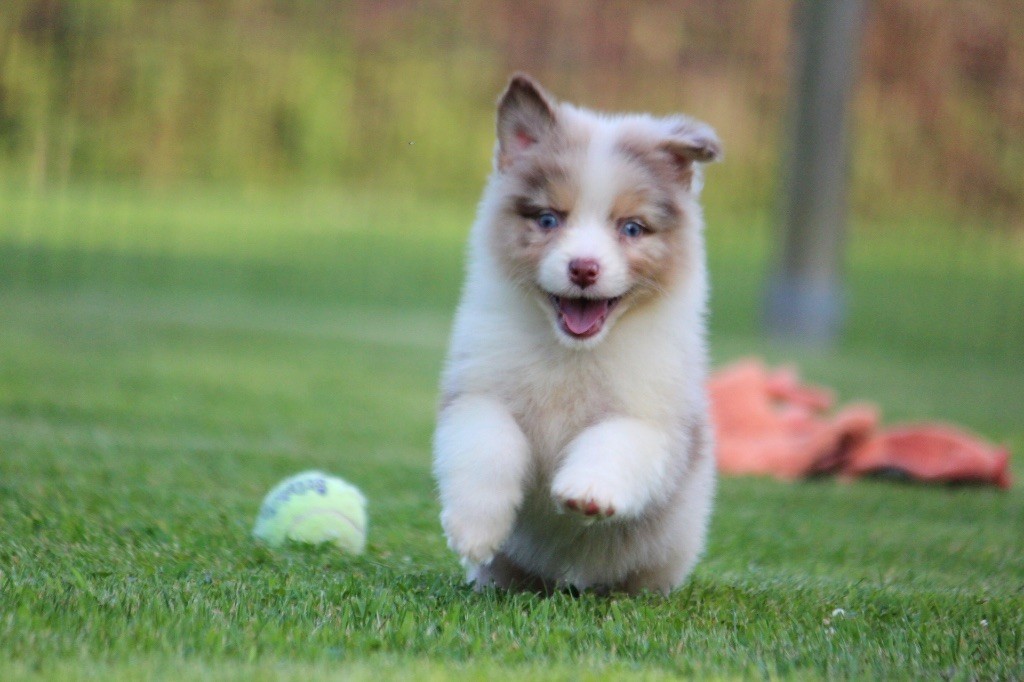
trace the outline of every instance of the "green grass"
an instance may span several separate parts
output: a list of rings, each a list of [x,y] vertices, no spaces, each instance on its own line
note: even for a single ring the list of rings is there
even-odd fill
[[[1024,677],[1024,492],[897,485],[883,482],[784,484],[756,479],[723,479],[707,555],[690,583],[668,599],[476,594],[466,587],[440,533],[428,462],[435,389],[459,281],[462,237],[473,208],[356,193],[284,198],[202,194],[151,197],[94,188],[55,195],[0,194],[0,678],[189,679],[344,679],[484,677],[570,679],[704,677]],[[1020,322],[994,305],[943,310],[943,299],[1017,304],[1023,275],[1019,253],[1008,247],[950,269],[940,235],[915,251],[895,236],[868,235],[853,246],[850,339],[831,354],[771,346],[757,338],[753,321],[765,246],[764,230],[721,217],[711,245],[715,281],[714,356],[720,362],[749,351],[798,360],[809,378],[837,387],[841,398],[875,399],[890,419],[949,418],[1024,452],[1024,373],[1019,356]],[[368,553],[357,559],[318,549],[266,550],[248,537],[262,495],[283,476],[316,466],[357,482],[370,499],[371,526]],[[919,304],[860,296],[900,284]]]

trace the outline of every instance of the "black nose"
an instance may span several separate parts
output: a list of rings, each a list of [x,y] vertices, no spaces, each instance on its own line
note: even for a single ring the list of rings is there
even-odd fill
[[[581,258],[571,260],[568,266],[569,276],[570,280],[575,284],[583,288],[593,285],[598,279],[600,272],[600,265],[596,259],[588,258]]]

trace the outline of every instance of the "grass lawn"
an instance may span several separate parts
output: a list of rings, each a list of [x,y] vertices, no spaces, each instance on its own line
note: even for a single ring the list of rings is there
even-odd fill
[[[348,679],[472,677],[570,679],[705,677],[1024,678],[1024,490],[923,487],[882,482],[785,484],[759,479],[723,479],[708,552],[691,582],[667,599],[555,595],[550,598],[470,591],[441,536],[430,474],[429,446],[437,380],[460,278],[461,242],[473,208],[354,193],[285,198],[199,194],[159,197],[92,188],[52,195],[0,194],[0,678],[189,679]],[[753,320],[765,246],[764,231],[729,224],[711,237],[715,291],[713,353],[718,362],[756,351],[776,361],[796,357],[808,378],[836,387],[841,398],[875,399],[892,420],[946,418],[1011,445],[1018,479],[1024,450],[1023,316],[1024,260],[1019,251],[988,247],[949,266],[947,240],[871,233],[852,245],[850,339],[835,352],[816,354],[766,345],[757,338]],[[261,498],[280,478],[313,466],[342,475],[361,486],[370,500],[371,530],[367,554],[354,559],[323,549],[266,550],[248,537]]]

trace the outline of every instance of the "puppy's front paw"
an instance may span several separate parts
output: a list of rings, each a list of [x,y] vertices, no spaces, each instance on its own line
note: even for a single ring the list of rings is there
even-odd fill
[[[514,518],[512,514],[489,513],[485,514],[474,514],[459,513],[446,509],[441,513],[441,522],[447,538],[449,547],[466,563],[474,565],[481,565],[490,563],[507,538],[511,530]]]
[[[558,499],[563,510],[578,513],[590,519],[597,520],[602,520],[610,518],[615,515],[615,508],[611,503],[599,501],[591,497],[576,498],[570,497],[571,498]]]
[[[627,506],[624,500],[620,499],[605,487],[598,485],[593,481],[561,475],[556,477],[552,487],[552,495],[556,503],[562,511],[580,515],[589,521],[598,521],[610,519],[620,514]]]

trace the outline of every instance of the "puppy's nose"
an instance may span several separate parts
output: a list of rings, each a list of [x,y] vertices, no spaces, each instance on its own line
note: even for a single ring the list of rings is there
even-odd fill
[[[597,280],[600,273],[600,265],[596,259],[588,258],[580,258],[571,260],[568,266],[569,276],[570,280],[575,284],[583,288],[593,285]]]

